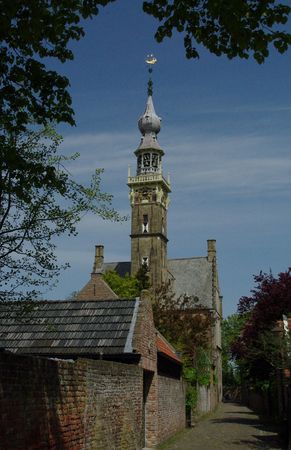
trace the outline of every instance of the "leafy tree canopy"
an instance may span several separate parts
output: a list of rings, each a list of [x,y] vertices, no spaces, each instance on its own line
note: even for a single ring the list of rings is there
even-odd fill
[[[158,19],[161,23],[155,35],[158,42],[162,41],[165,37],[171,37],[174,30],[184,34],[184,44],[187,58],[197,58],[199,54],[196,46],[200,44],[218,56],[225,55],[230,58],[238,57],[247,59],[251,54],[258,63],[262,63],[269,54],[270,43],[281,53],[285,52],[291,44],[291,34],[285,30],[291,11],[290,5],[274,0],[183,0],[179,1],[173,0],[150,0],[143,3],[144,11]]]
[[[104,6],[116,0],[0,0],[0,125],[5,133],[24,131],[31,121],[42,125],[48,122],[66,122],[74,125],[73,112],[70,95],[68,91],[69,81],[67,77],[47,68],[46,61],[52,58],[63,62],[73,59],[73,53],[69,47],[71,41],[80,39],[85,33],[81,19],[90,19],[98,14],[100,6]],[[142,3],[145,12],[158,19],[161,23],[155,36],[158,42],[169,36],[176,30],[184,35],[184,41],[187,58],[198,58],[197,45],[201,44],[216,55],[224,54],[231,58],[237,57],[248,58],[251,53],[260,64],[268,56],[270,43],[281,53],[286,51],[291,42],[291,34],[285,30],[291,11],[291,6],[275,0],[149,0]]]
[[[291,267],[285,272],[279,273],[277,278],[271,273],[267,274],[262,272],[258,275],[253,277],[256,284],[255,288],[251,291],[252,295],[248,297],[245,296],[240,299],[238,306],[238,313],[242,316],[247,314],[248,318],[244,327],[241,342],[247,347],[249,342],[256,338],[261,331],[274,326],[277,320],[282,320],[282,315],[291,312]]]
[[[206,386],[211,383],[212,375],[212,349],[209,343],[213,325],[215,320],[210,311],[206,311],[200,306],[198,297],[183,295],[177,299],[173,291],[171,281],[165,283],[153,293],[152,297],[155,326],[166,338],[181,354],[183,362],[183,377],[187,381],[186,396],[186,407],[194,411],[197,403],[197,385]]]
[[[118,297],[128,299],[138,297],[140,293],[140,288],[139,283],[137,278],[133,276],[133,277],[128,274],[125,275],[125,277],[121,277],[117,272],[113,271],[108,271],[103,274],[104,281],[105,280]]]
[[[177,299],[172,289],[171,283],[169,282],[162,285],[153,295],[153,311],[155,323],[157,328],[175,348],[182,352],[187,360],[193,363],[195,359],[198,348],[208,346],[209,339],[210,327],[213,323],[213,317],[209,313],[200,307],[198,298],[184,295]]]
[[[104,273],[103,277],[104,279],[115,293],[121,298],[126,298],[126,299],[138,297],[143,289],[149,289],[150,285],[148,273],[148,268],[146,264],[143,264],[135,276],[131,276],[127,273],[125,277],[121,277],[117,272],[113,271],[108,271]]]
[[[222,321],[221,332],[222,330],[222,369],[223,375],[224,385],[233,386],[239,384],[239,380],[238,373],[239,371],[232,354],[232,346],[237,339],[240,334],[243,327],[246,319],[244,315],[234,314],[227,317],[227,318]]]
[[[61,266],[57,263],[53,238],[65,234],[76,235],[76,226],[86,212],[93,212],[105,219],[121,220],[122,218],[110,207],[111,201],[111,196],[100,191],[100,177],[102,170],[96,170],[87,186],[78,183],[72,179],[69,171],[65,167],[66,163],[76,159],[78,154],[67,157],[58,154],[57,150],[62,138],[51,128],[46,128],[41,131],[27,132],[15,137],[11,137],[9,144],[0,154],[0,280],[2,291],[0,297],[18,299],[37,296],[39,286],[49,285],[60,272]],[[19,156],[16,164],[14,154]]]
[[[138,285],[139,293],[143,290],[145,289],[149,289],[151,287],[149,277],[147,264],[142,264],[135,276],[135,277],[138,281]]]
[[[280,273],[275,277],[271,274],[261,273],[254,277],[256,284],[255,288],[251,291],[252,295],[248,297],[242,297],[239,302],[238,308],[238,312],[241,317],[246,319],[240,335],[232,346],[232,352],[236,359],[245,365],[253,378],[261,378],[268,377],[268,373],[272,373],[274,369],[280,367],[283,362],[284,349],[286,344],[281,333],[276,332],[275,328],[277,321],[282,320],[282,315],[288,315],[291,311],[291,267],[285,272]]]
[[[90,18],[98,14],[98,6],[104,6],[113,0],[13,0],[0,0],[0,123],[4,131],[10,133],[24,131],[31,121],[43,125],[49,122],[66,122],[74,125],[73,112],[70,96],[68,90],[69,80],[53,70],[48,70],[45,64],[47,58],[53,58],[63,62],[73,59],[73,53],[68,47],[70,41],[79,39],[84,36],[84,30],[80,20]]]

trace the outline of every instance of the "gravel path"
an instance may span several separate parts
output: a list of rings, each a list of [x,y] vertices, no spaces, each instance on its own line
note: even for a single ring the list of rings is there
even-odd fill
[[[275,428],[270,425],[263,424],[255,413],[246,407],[238,404],[228,403],[223,403],[219,406],[218,410],[206,419],[199,421],[192,429],[188,429],[175,438],[166,445],[160,446],[161,450],[237,450],[264,449],[273,450],[284,449],[278,438]]]

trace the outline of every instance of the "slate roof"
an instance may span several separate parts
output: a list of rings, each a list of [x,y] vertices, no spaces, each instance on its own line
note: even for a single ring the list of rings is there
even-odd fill
[[[170,259],[168,261],[168,270],[173,282],[173,289],[177,297],[184,294],[191,296],[198,297],[200,306],[207,308],[213,308],[212,289],[212,264],[208,261],[207,257],[194,257],[192,258]],[[131,270],[131,262],[115,262],[111,263],[103,263],[103,270],[115,270],[119,275],[123,276]]]
[[[33,302],[33,308],[25,314],[20,314],[23,310],[23,303],[9,302],[0,304],[0,347],[18,354],[33,354],[55,356],[60,356],[105,355],[114,355],[132,352],[132,340],[139,300],[135,300],[91,301],[49,301]]]
[[[200,305],[207,308],[213,308],[212,285],[212,264],[208,261],[207,257],[193,257],[195,258],[172,259],[168,260],[168,270],[173,280],[173,289],[177,297],[184,294],[197,297]]]
[[[130,262],[124,261],[126,262],[115,262],[103,263],[103,268],[102,266],[103,272],[110,271],[116,271],[119,275],[123,277],[127,274],[128,274],[130,275],[131,271],[131,262]]]

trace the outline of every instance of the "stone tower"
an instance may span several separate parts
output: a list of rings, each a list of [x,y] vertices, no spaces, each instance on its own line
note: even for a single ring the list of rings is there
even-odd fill
[[[170,182],[163,177],[162,166],[162,158],[164,153],[157,140],[157,135],[160,130],[161,120],[157,115],[154,108],[152,94],[152,82],[150,78],[148,85],[148,96],[145,111],[138,122],[138,127],[142,135],[140,145],[134,153],[137,160],[136,176],[131,176],[129,169],[128,178],[128,185],[130,189],[130,201],[132,209],[131,224],[131,275],[136,274],[140,267],[145,263],[148,267],[150,280],[152,287],[158,287],[167,278],[167,210],[169,202]]]

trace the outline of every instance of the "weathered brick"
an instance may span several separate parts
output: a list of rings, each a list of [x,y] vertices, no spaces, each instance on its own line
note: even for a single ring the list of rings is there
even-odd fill
[[[65,361],[57,361],[6,354],[0,354],[0,402],[1,406],[0,427],[0,450],[92,450],[98,449],[107,450],[116,449],[137,450],[141,448],[142,423],[141,406],[143,387],[143,370],[136,366],[104,361],[79,360],[73,364]]]

